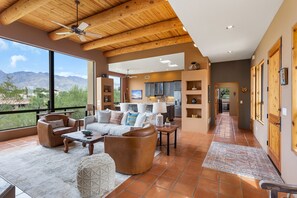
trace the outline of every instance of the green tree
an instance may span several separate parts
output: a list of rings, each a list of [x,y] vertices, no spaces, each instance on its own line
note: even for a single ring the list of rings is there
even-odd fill
[[[34,109],[39,108],[37,109],[42,108],[47,108],[47,102],[49,99],[49,91],[43,88],[37,88],[33,91],[34,95],[34,96],[31,97],[30,100],[29,108]]]
[[[21,95],[25,94],[25,90],[24,89],[20,89],[16,86],[13,84],[12,79],[11,77],[7,76],[5,81],[4,82],[0,84],[0,96],[1,102],[2,100],[4,104],[1,104],[0,107],[0,111],[8,110],[12,110],[15,103],[20,102],[23,98],[23,96]]]
[[[86,89],[82,89],[77,86],[73,86],[69,91],[65,91],[61,92],[55,94],[55,106],[56,108],[63,107],[71,107],[82,106],[86,106],[87,102],[87,91]],[[83,118],[85,114],[85,109],[78,110],[76,109],[74,110],[76,111],[73,115],[72,113],[72,117],[77,119],[79,118]]]

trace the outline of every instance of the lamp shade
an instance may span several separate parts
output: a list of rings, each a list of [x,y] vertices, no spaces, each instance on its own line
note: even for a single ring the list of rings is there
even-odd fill
[[[165,113],[167,112],[166,103],[164,102],[157,102],[153,103],[153,113],[157,113],[155,114],[161,113]]]

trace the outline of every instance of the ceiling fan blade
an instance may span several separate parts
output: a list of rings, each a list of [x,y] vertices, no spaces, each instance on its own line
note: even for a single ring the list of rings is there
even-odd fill
[[[86,29],[86,28],[90,25],[84,22],[83,22],[77,27],[79,30],[83,30],[82,31]]]
[[[85,32],[85,35],[88,36],[96,38],[102,38],[102,35],[90,32]]]
[[[51,22],[63,27],[67,29],[71,30],[71,28],[64,25],[60,23],[55,21],[51,21]]]
[[[55,34],[60,35],[69,35],[74,34],[76,33],[70,32],[59,32]]]
[[[78,35],[79,39],[83,42],[86,42],[87,40],[84,35]]]

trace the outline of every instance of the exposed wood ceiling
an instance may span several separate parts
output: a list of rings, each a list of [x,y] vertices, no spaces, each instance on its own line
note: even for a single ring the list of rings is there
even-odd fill
[[[86,31],[90,31],[102,35],[101,39],[88,37],[86,42],[81,42],[79,38],[75,35],[69,37],[55,34],[58,32],[64,32],[68,30],[50,21],[55,21],[69,27],[76,22],[76,6],[74,0],[0,0],[0,24],[7,25],[16,21],[29,25],[47,32],[49,36],[53,41],[63,39],[68,39],[81,44],[83,50],[97,49],[103,52],[108,57],[144,50],[183,43],[193,42],[188,33],[183,30],[183,26],[173,10],[167,0],[80,0],[78,21],[90,24]]]

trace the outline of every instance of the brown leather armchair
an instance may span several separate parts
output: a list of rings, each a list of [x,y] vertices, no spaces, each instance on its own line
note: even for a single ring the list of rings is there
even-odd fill
[[[42,118],[38,120],[37,127],[37,129],[39,141],[42,146],[49,147],[55,147],[63,144],[63,138],[60,136],[63,134],[77,131],[78,122],[74,119],[67,117],[69,116],[63,115],[47,115]],[[49,121],[54,121],[57,120],[63,120],[64,125],[63,127],[53,128]]]
[[[104,143],[105,153],[107,153],[112,157],[115,162],[117,172],[125,174],[139,174],[147,171],[152,167],[157,141],[157,133],[154,126],[150,126],[147,128],[139,129],[123,134],[123,136],[105,136]]]

